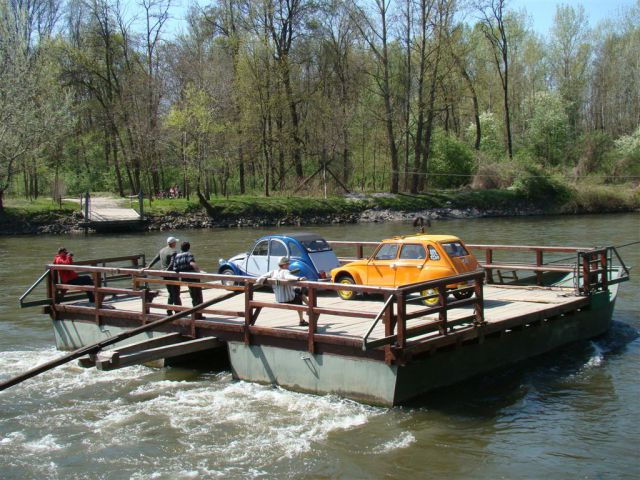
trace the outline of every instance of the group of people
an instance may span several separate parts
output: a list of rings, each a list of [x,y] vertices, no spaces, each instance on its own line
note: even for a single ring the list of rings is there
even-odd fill
[[[172,186],[167,189],[158,191],[157,195],[155,196],[159,199],[171,199],[180,198],[182,195],[179,187],[177,184],[174,186]]]
[[[162,270],[170,271],[178,273],[189,272],[203,272],[195,261],[195,258],[190,251],[191,246],[189,241],[182,241],[179,253],[176,246],[180,240],[170,235],[167,239],[167,245],[159,251],[149,264],[143,271],[149,269],[159,262]],[[166,286],[168,294],[168,304],[180,306],[182,305],[180,294],[180,285],[168,284]],[[197,287],[189,287],[189,290],[193,306],[203,303],[202,289]],[[163,277],[164,280],[174,281],[179,279],[173,277]],[[189,279],[190,283],[198,283],[199,279]],[[173,314],[173,310],[167,310],[167,314]],[[198,314],[195,318],[202,318],[202,314]]]
[[[263,285],[267,279],[275,280],[273,287],[275,294],[276,302],[299,305],[308,304],[308,300],[302,289],[292,287],[289,281],[296,281],[305,280],[305,277],[299,277],[292,274],[289,269],[290,261],[289,257],[281,257],[279,261],[279,268],[263,275],[257,279],[256,284]],[[193,255],[190,251],[190,242],[182,242],[179,253],[177,249],[178,239],[170,235],[167,239],[167,245],[160,250],[145,269],[149,269],[159,262],[162,269],[179,273],[184,272],[203,272],[197,264]],[[179,285],[167,284],[168,300],[168,305],[182,305]],[[202,289],[197,287],[189,287],[193,307],[203,302]],[[298,311],[300,326],[307,326],[308,322],[304,320],[302,311]],[[199,283],[198,279],[189,279],[189,283]],[[166,280],[176,280],[176,277],[162,277]],[[168,309],[167,314],[174,313]]]
[[[257,279],[256,283],[261,286],[269,279],[274,280],[273,285],[276,302],[279,303],[299,305],[308,304],[308,300],[303,290],[292,286],[291,281],[302,281],[307,278],[295,276],[289,269],[290,263],[289,257],[280,257],[278,264],[278,268],[263,275]],[[203,272],[196,262],[194,256],[190,251],[191,246],[189,241],[182,241],[179,252],[177,248],[179,241],[176,237],[171,236],[166,239],[166,244],[143,270],[148,270],[159,262],[162,270],[179,273],[198,272]],[[61,284],[80,285],[93,285],[92,279],[86,275],[79,275],[73,270],[58,270],[59,280]],[[167,283],[168,305],[182,306],[180,294],[180,285]],[[73,253],[67,251],[66,247],[60,247],[53,263],[59,265],[73,265]],[[190,285],[189,291],[193,307],[203,303],[202,289]],[[298,311],[300,326],[307,326],[308,322],[304,320],[302,311]],[[93,291],[85,291],[89,301],[92,305],[95,301]],[[162,279],[169,281],[180,280],[174,276],[169,276]],[[189,283],[199,283],[198,279],[188,278]],[[167,310],[168,315],[174,314],[174,310]],[[197,314],[196,318],[203,318],[201,314]]]

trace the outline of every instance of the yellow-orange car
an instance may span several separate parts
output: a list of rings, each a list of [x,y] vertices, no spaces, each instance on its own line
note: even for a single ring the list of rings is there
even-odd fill
[[[369,258],[358,260],[336,268],[331,271],[332,281],[336,283],[396,287],[474,271],[478,268],[478,262],[458,237],[447,235],[439,235],[417,234],[383,240]],[[473,294],[473,290],[453,291],[455,297],[459,299],[468,298]],[[339,296],[345,300],[353,299],[355,292],[348,290],[339,290]],[[437,289],[429,289],[420,293],[424,297],[437,295]],[[427,305],[437,305],[438,296],[423,299]],[[447,285],[448,289],[467,287],[467,283]]]

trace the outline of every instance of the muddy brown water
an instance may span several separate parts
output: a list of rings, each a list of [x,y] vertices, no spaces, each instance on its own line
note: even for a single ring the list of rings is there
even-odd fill
[[[434,393],[402,407],[384,410],[332,396],[317,397],[233,380],[229,371],[203,372],[180,369],[157,370],[140,366],[109,372],[82,369],[72,363],[0,393],[0,478],[160,478],[389,478],[637,478],[640,474],[638,455],[640,409],[638,379],[640,364],[640,276],[632,269],[632,280],[621,285],[612,328],[603,338],[576,344],[558,351]],[[145,252],[150,259],[170,234],[190,241],[197,260],[205,270],[214,272],[219,258],[247,250],[254,239],[265,233],[294,231],[299,228],[182,231],[139,234],[15,237],[3,237],[0,254],[0,379],[8,377],[57,356],[48,319],[36,309],[18,309],[18,297],[41,272],[60,244],[75,252],[77,259]],[[453,233],[470,243],[595,246],[625,244],[640,240],[640,214],[435,221],[433,233]],[[412,231],[407,222],[305,228],[335,240],[375,240]],[[640,244],[619,250],[628,265],[640,265]]]

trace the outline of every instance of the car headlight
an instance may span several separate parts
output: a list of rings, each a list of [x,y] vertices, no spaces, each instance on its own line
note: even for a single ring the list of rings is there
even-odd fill
[[[221,258],[220,257],[218,261],[219,265],[224,265],[222,264],[226,263],[225,259]]]

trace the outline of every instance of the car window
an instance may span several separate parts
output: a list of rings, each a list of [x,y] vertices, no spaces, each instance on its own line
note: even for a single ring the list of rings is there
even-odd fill
[[[418,244],[409,244],[403,246],[400,255],[399,259],[426,259],[426,254],[425,250],[423,246]]]
[[[315,252],[326,251],[332,250],[330,246],[324,239],[318,238],[317,239],[300,241],[307,251],[311,253]]]
[[[436,249],[432,246],[430,244],[428,248],[429,252],[429,259],[435,261],[440,260],[440,256]]]
[[[296,243],[290,242],[288,243],[292,258],[293,257],[302,257],[302,252],[300,248]]]
[[[258,243],[254,248],[252,255],[257,256],[267,256],[268,252],[268,240],[263,240]]]
[[[270,256],[279,256],[277,257],[287,256],[288,254],[287,250],[283,242],[273,239],[271,241],[271,247]]]
[[[459,242],[449,242],[441,244],[447,254],[451,257],[460,257],[469,255],[467,251],[463,245]]]
[[[383,244],[376,253],[374,258],[377,260],[386,260],[395,259],[398,249],[398,244]]]

